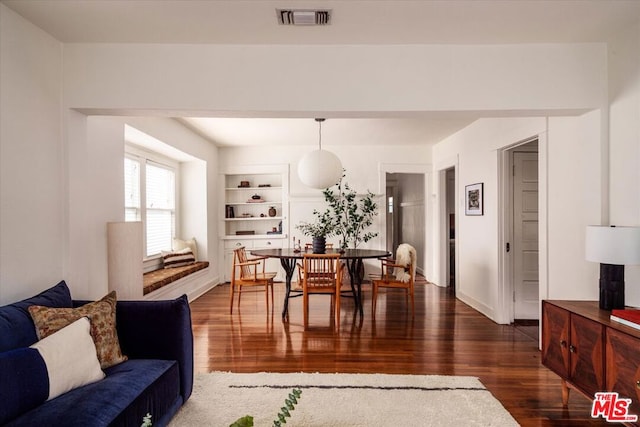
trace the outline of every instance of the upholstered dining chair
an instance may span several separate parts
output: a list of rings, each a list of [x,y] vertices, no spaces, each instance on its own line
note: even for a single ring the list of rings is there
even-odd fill
[[[264,290],[265,293],[267,312],[269,308],[269,289],[271,294],[271,302],[273,303],[274,299],[273,292],[273,283],[277,272],[265,272],[265,257],[260,257],[248,258],[244,246],[234,250],[233,270],[231,275],[230,298],[230,314],[233,310],[233,305],[234,295],[238,292],[238,305],[239,307],[243,287],[249,287],[254,292]]]
[[[302,276],[303,307],[304,325],[307,329],[309,321],[309,296],[313,294],[327,294],[331,295],[332,301],[332,307],[336,308],[332,316],[335,316],[336,325],[339,325],[340,315],[340,291],[344,269],[344,264],[340,262],[340,253],[333,254],[304,254],[302,262],[303,271]]]
[[[396,253],[396,259],[381,259],[381,271],[380,275],[372,276],[371,280],[372,284],[372,316],[375,320],[378,292],[380,288],[393,288],[405,290],[405,301],[408,306],[410,300],[412,317],[415,315],[414,293],[416,258],[416,251],[411,245],[405,244],[400,244]]]

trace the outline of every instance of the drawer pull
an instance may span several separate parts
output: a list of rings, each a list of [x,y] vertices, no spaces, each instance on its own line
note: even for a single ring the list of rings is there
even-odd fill
[[[560,342],[560,346],[564,348],[566,348],[567,344],[566,340],[561,339]]]
[[[273,243],[271,242],[267,242],[267,245],[271,245]]]
[[[636,386],[639,390],[640,388],[640,380],[636,381]]]
[[[572,345],[569,346],[569,350],[571,353],[575,353],[576,351],[576,347]]]

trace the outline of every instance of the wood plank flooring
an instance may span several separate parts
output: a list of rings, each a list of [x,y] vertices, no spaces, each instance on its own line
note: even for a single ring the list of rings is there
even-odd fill
[[[464,375],[477,376],[522,426],[602,426],[607,424],[603,419],[590,419],[591,401],[575,391],[571,392],[568,408],[562,408],[560,378],[541,365],[538,347],[538,326],[498,325],[451,295],[447,289],[435,286],[419,278],[416,289],[416,315],[413,319],[405,311],[405,299],[402,291],[380,292],[375,323],[371,315],[370,290],[365,286],[364,317],[361,322],[355,314],[353,301],[343,298],[340,327],[337,333],[330,321],[330,297],[322,295],[311,296],[310,325],[307,331],[302,326],[302,298],[290,299],[290,322],[280,320],[285,285],[276,283],[275,308],[266,311],[264,293],[243,294],[239,309],[235,305],[233,315],[229,315],[229,284],[218,286],[191,303],[195,344],[195,372],[225,371],[240,372],[323,372]]]

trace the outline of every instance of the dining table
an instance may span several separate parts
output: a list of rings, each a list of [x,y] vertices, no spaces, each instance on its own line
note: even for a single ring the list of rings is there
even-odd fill
[[[341,260],[345,260],[350,279],[351,290],[357,310],[362,318],[363,314],[362,284],[364,275],[364,259],[388,258],[392,254],[387,250],[366,249],[327,249],[325,253],[341,253]],[[291,286],[293,277],[298,261],[303,259],[305,253],[312,253],[311,250],[305,251],[292,248],[273,248],[271,249],[258,249],[250,251],[251,255],[259,257],[278,258],[285,272],[285,282],[286,290],[282,315],[283,320],[288,317],[288,303],[291,296],[292,290]]]

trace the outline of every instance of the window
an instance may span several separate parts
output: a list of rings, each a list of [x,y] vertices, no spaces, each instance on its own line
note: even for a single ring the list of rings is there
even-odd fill
[[[176,167],[159,163],[141,156],[128,155],[124,158],[125,188],[125,221],[142,221],[144,225],[145,245],[145,253],[148,258],[160,254],[163,250],[170,251],[172,246],[172,239],[175,234],[176,212]]]

